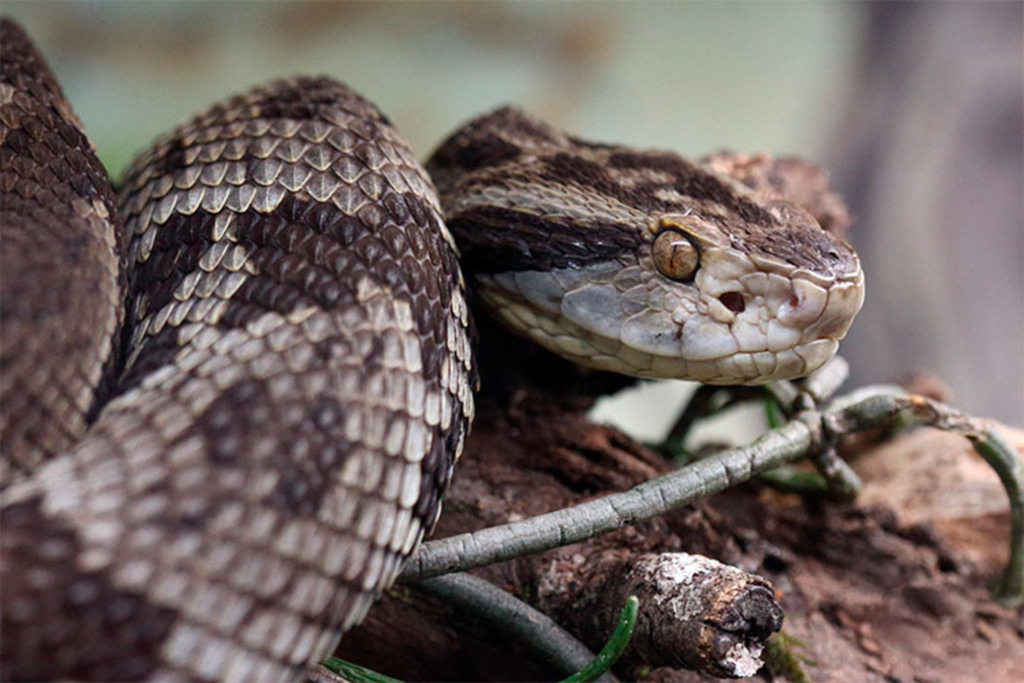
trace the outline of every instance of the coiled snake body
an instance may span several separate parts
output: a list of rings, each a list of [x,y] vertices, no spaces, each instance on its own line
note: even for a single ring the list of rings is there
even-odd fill
[[[472,418],[474,378],[467,302],[448,216],[483,305],[514,328],[580,363],[641,376],[678,376],[722,383],[757,383],[805,374],[829,360],[860,304],[864,282],[854,253],[790,203],[765,201],[724,177],[673,155],[584,143],[510,108],[471,122],[441,147],[428,166],[442,196],[385,117],[365,99],[328,78],[275,82],[215,106],[156,143],[128,170],[118,201],[56,82],[19,27],[4,20],[0,91],[0,214],[3,224],[2,431],[2,676],[15,679],[291,680],[334,647],[344,631],[359,621],[433,523]]]

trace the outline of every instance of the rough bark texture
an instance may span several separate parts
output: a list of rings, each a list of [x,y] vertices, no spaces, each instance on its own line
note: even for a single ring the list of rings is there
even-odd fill
[[[765,641],[782,627],[783,611],[776,601],[773,587],[764,578],[702,556],[683,553],[635,554],[612,550],[589,556],[582,566],[554,562],[538,583],[538,601],[545,611],[561,614],[563,622],[590,642],[599,643],[613,630],[617,614],[630,594],[638,597],[640,608],[632,646],[619,663],[625,670],[642,666],[664,666],[705,671],[726,678],[750,677],[760,669]],[[593,578],[582,584],[571,576],[584,573]]]
[[[552,596],[599,594],[609,586],[607,573],[592,570],[610,557],[625,566],[640,556],[670,552],[701,553],[766,578],[786,613],[783,633],[800,641],[787,646],[811,680],[1011,680],[1011,673],[1024,659],[1024,623],[1021,613],[1003,609],[990,600],[987,590],[1005,563],[1009,524],[1004,495],[995,476],[961,438],[930,430],[921,430],[861,453],[854,463],[867,484],[860,501],[851,505],[802,500],[753,482],[650,522],[583,543],[475,571],[548,613],[597,651],[606,614],[583,599],[565,601]],[[585,390],[545,400],[545,394],[521,374],[519,383],[502,384],[502,401],[490,393],[458,471],[435,537],[443,537],[567,506],[606,493],[625,489],[668,469],[669,465],[619,431],[587,422]],[[407,680],[550,680],[557,677],[508,640],[490,641],[469,615],[459,615],[403,586],[372,612],[368,622],[344,642],[340,655]],[[665,668],[647,669],[646,680],[679,682],[710,679],[707,675]],[[636,676],[637,652],[627,653],[619,673]],[[554,360],[543,376],[550,379],[563,369]],[[1024,435],[1015,432],[1016,445],[1024,447]]]
[[[737,584],[746,597],[720,599],[732,616],[718,623],[740,623],[755,644],[772,630],[775,599],[785,611],[784,643],[769,653],[770,665],[758,674],[761,678],[824,681],[1010,681],[1024,659],[1024,611],[1003,610],[987,594],[1006,560],[1009,529],[1008,504],[997,478],[962,438],[931,430],[919,430],[887,443],[871,444],[869,434],[852,441],[846,453],[867,485],[858,502],[843,505],[778,493],[755,481],[654,520],[575,545],[483,568],[473,572],[543,610],[596,651],[602,646],[634,570],[663,553],[702,554],[744,570]],[[631,384],[631,379],[580,370],[478,317],[483,391],[477,420],[434,535],[439,538],[567,507],[591,498],[626,489],[672,468],[670,464],[617,430],[589,422],[585,414],[597,397]],[[553,680],[561,677],[516,643],[491,635],[479,621],[400,585],[372,611],[368,621],[344,641],[338,655],[406,680]],[[800,161],[718,154],[707,161],[760,192],[790,196],[811,211],[829,230],[842,235],[851,219],[820,168]],[[639,633],[619,664],[618,673],[651,681],[682,682],[712,679],[709,675],[660,666],[668,663],[717,669],[685,657],[673,662],[638,640],[650,634],[641,617]],[[942,382],[918,377],[913,388],[943,398]],[[680,629],[678,649],[700,653],[692,632]],[[1010,432],[1016,446],[1024,450],[1024,432]],[[728,643],[719,627],[709,642]]]

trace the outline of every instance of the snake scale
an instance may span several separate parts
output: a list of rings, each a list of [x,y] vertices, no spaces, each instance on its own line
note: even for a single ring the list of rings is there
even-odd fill
[[[481,308],[549,349],[586,366],[644,377],[681,377],[729,385],[805,375],[830,359],[863,300],[863,278],[855,253],[792,203],[763,197],[706,165],[666,153],[589,143],[565,134],[512,107],[471,121],[440,146],[424,171],[388,120],[363,97],[329,78],[295,78],[271,83],[216,105],[157,141],[132,164],[116,196],[77,119],[44,62],[18,25],[4,19],[0,79],[0,216],[2,220],[2,549],[2,675],[4,679],[296,681],[363,616],[433,524],[472,419],[475,383],[470,307],[458,256]]]

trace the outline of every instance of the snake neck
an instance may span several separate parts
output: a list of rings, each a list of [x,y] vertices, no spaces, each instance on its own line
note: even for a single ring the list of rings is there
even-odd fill
[[[530,341],[497,320],[478,305],[473,305],[474,316],[479,333],[476,354],[480,379],[480,389],[477,396],[477,422],[486,424],[504,420],[521,421],[537,415],[552,416],[583,413],[590,409],[599,398],[615,393],[636,383],[635,377],[583,367]]]

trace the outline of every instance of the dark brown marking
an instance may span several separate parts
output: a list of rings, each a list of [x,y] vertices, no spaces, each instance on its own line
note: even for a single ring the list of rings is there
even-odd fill
[[[470,145],[451,144],[442,147],[431,162],[440,167],[457,168],[466,171],[471,171],[482,167],[495,165],[518,158],[522,148],[499,137],[491,137]]]
[[[122,251],[123,240],[112,186],[88,139],[45,62],[23,30],[11,20],[0,17],[0,82],[10,97],[0,104],[0,316],[0,363],[5,379],[0,398],[2,457],[17,470],[68,449],[108,395],[121,359],[118,331],[96,326],[106,315],[121,323],[120,302],[124,294]],[[10,412],[15,405],[26,406],[26,394],[37,393],[35,405],[45,411]],[[78,391],[91,391],[91,405],[83,407],[85,396],[68,387],[70,378],[86,378]],[[52,320],[65,320],[61,334],[53,334]],[[46,344],[28,341],[46,335]],[[103,361],[98,382],[93,371]]]
[[[287,515],[315,515],[350,452],[350,445],[344,434],[345,417],[348,407],[330,395],[317,398],[303,406],[301,421],[286,424],[274,408],[289,398],[272,397],[266,385],[261,380],[245,379],[228,388],[197,419],[195,425],[178,439],[183,441],[198,435],[206,441],[205,453],[214,467],[246,471],[278,473],[278,482],[265,501]],[[186,524],[211,518],[220,502],[211,496],[208,509],[196,520],[176,519],[171,525]],[[255,458],[253,453],[267,451],[269,460]],[[368,364],[375,363],[371,353]],[[298,395],[291,400],[302,400]]]
[[[247,250],[249,264],[255,270],[233,295],[232,304],[217,325],[226,328],[243,327],[271,310],[283,314],[314,305],[328,311],[354,304],[358,283],[365,277],[389,287],[394,298],[409,300],[421,334],[444,347],[444,333],[437,323],[451,302],[448,281],[458,267],[453,255],[438,248],[437,238],[424,239],[424,228],[436,235],[440,229],[421,197],[394,194],[393,206],[402,205],[404,211],[362,211],[358,218],[345,216],[332,205],[286,196],[271,215],[252,210],[235,215],[236,242]],[[174,300],[174,292],[214,243],[212,237],[216,215],[200,210],[189,216],[174,214],[160,230],[148,260],[137,267],[132,280],[132,293],[146,292],[146,314],[155,313]],[[145,374],[171,361],[177,350],[177,331],[169,327],[147,342],[137,367],[132,367],[118,391],[122,393],[136,385]],[[416,258],[408,259],[395,250],[410,241]],[[438,361],[431,357],[424,371],[432,377]],[[404,224],[393,221],[395,213],[405,218]],[[438,267],[425,267],[424,260]]]
[[[660,188],[672,188],[681,194],[699,200],[707,199],[719,204],[749,223],[770,227],[777,225],[777,221],[765,209],[749,199],[740,196],[718,178],[679,156],[669,152],[637,152],[624,149],[611,155],[608,160],[608,167],[635,170],[647,170],[668,174],[673,179],[669,184],[657,182],[640,183],[636,189],[623,188],[618,191],[623,202],[639,208],[650,207],[652,211],[669,212],[680,210],[678,203],[657,199],[654,191]]]
[[[466,173],[483,168],[491,167],[516,160],[527,150],[542,148],[558,145],[561,139],[560,133],[551,126],[532,117],[514,106],[506,106],[472,120],[439,145],[429,160],[427,170],[438,189],[442,194],[450,189],[452,182]]]
[[[616,145],[596,143],[566,135],[517,109],[507,108],[476,118],[446,141],[427,165],[448,205],[457,205],[458,195],[513,181],[520,185],[533,185],[569,195],[583,192],[588,202],[604,196],[656,219],[659,215],[692,211],[730,236],[733,248],[770,255],[794,265],[833,275],[850,274],[856,267],[856,257],[848,246],[824,231],[809,214],[783,202],[770,201],[736,187],[726,179],[671,152],[633,149]],[[520,211],[503,210],[503,226],[496,218],[502,209],[476,207],[447,216],[469,269],[492,273],[505,269],[500,264],[507,257],[513,270],[530,269],[530,260],[536,257],[536,268],[581,266],[587,257],[573,254],[574,241],[583,228],[536,216],[542,213],[540,201],[535,207],[518,198]],[[599,247],[590,262],[615,256]],[[505,153],[494,155],[485,151],[499,146]],[[497,236],[485,235],[484,228],[496,230]],[[622,226],[626,231],[637,231],[638,225]],[[518,148],[518,156],[511,156],[512,147]],[[538,223],[548,224],[538,231]]]
[[[74,561],[84,549],[73,526],[44,513],[40,496],[0,509],[0,522],[4,531],[0,540],[4,560],[0,565],[0,580],[3,586],[3,609],[0,616],[4,647],[0,651],[0,680],[50,680],[54,679],[142,681],[159,666],[158,651],[178,615],[174,610],[151,604],[143,594],[118,589],[107,570],[80,571]]]
[[[579,268],[596,263],[615,259],[639,248],[642,238],[638,231],[628,226],[594,223],[587,226],[578,226],[568,222],[559,222],[557,218],[497,207],[479,207],[460,213],[449,220],[449,226],[463,254],[462,263],[464,269],[471,273],[490,273],[561,268]]]

